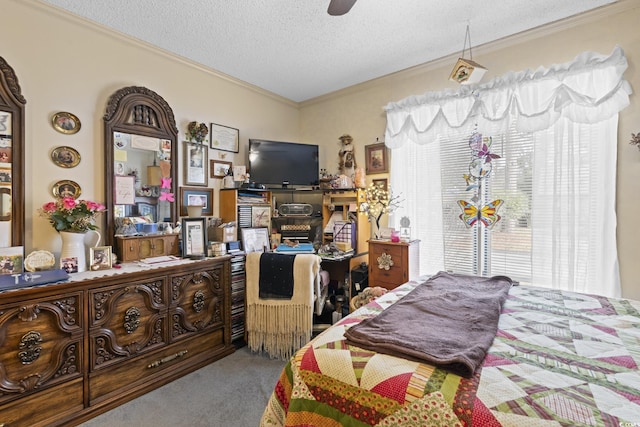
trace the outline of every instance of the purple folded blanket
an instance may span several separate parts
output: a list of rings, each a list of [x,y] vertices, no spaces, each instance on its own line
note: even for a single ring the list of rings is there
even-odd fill
[[[487,277],[470,276],[440,272],[420,285],[400,300],[375,317],[366,319],[348,329],[344,335],[349,343],[361,348],[408,359],[440,366],[462,376],[470,377],[482,363],[496,335],[501,308],[512,284],[511,278],[503,276]]]

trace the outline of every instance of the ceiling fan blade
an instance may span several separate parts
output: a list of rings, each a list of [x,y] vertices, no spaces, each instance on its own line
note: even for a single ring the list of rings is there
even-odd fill
[[[331,0],[327,11],[329,15],[334,16],[340,16],[345,14],[350,11],[354,4],[355,4],[356,0]]]

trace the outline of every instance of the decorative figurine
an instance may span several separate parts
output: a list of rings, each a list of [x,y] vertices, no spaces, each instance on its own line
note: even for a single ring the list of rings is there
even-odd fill
[[[344,134],[339,138],[341,142],[341,148],[339,152],[339,174],[349,176],[352,180],[355,175],[356,166],[357,167],[355,158],[353,142],[353,138],[349,134]]]

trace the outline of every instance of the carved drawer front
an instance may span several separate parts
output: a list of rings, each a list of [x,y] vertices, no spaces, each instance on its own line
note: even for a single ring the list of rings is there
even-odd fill
[[[142,357],[131,360],[127,363],[114,365],[106,370],[100,369],[89,374],[89,390],[90,405],[95,405],[106,399],[119,396],[123,393],[123,390],[128,391],[145,386],[154,381],[159,377],[175,374],[179,371],[195,365],[203,365],[211,361],[212,354],[220,350],[223,342],[223,330],[213,330],[208,332],[166,347]]]
[[[200,331],[212,328],[223,327],[224,319],[224,284],[223,265],[211,270],[190,274],[175,276],[171,277],[171,295],[172,301],[169,315],[171,324],[170,340],[175,341],[192,335]]]
[[[40,299],[8,305],[0,306],[0,405],[23,396],[82,376],[82,339],[83,335],[82,318],[82,293],[73,293],[54,298]]]
[[[49,427],[53,425],[62,425],[59,420],[67,416],[71,416],[84,408],[83,395],[83,381],[81,377],[53,387],[44,389],[23,399],[10,402],[0,408],[0,425],[8,427]]]
[[[104,368],[160,347],[166,344],[168,326],[166,316],[167,299],[165,281],[163,276],[142,281],[108,287],[100,288],[89,291],[90,318],[90,362],[92,370]]]

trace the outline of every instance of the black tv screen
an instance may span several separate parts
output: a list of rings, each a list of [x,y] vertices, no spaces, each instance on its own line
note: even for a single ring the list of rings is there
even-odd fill
[[[249,167],[250,181],[264,185],[268,188],[279,188],[286,184],[293,186],[306,186],[317,185],[319,180],[319,161],[318,157],[319,149],[317,145],[255,139],[249,139]]]

